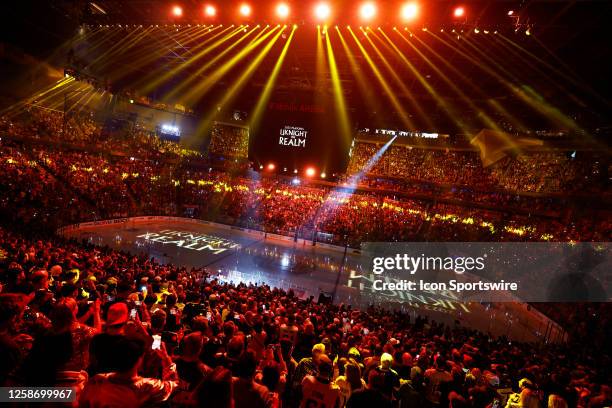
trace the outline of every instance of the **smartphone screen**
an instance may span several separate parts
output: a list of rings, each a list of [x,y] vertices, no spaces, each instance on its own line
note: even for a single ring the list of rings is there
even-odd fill
[[[135,319],[137,314],[137,310],[134,308],[133,307],[130,311],[130,319],[134,320]]]
[[[154,350],[156,350],[160,349],[161,343],[161,335],[153,335],[153,339],[152,348]]]

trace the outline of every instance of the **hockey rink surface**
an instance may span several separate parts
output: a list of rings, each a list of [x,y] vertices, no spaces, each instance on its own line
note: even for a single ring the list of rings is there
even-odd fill
[[[405,310],[411,317],[421,315],[452,325],[459,323],[497,336],[506,335],[515,340],[534,341],[544,333],[548,333],[552,324],[548,319],[519,302],[487,304],[455,301],[430,293],[418,293],[414,298],[406,299],[391,293],[382,296],[369,290],[372,276],[364,256],[355,250],[318,244],[313,246],[311,241],[295,241],[291,238],[240,229],[224,225],[169,217],[138,217],[107,222],[79,224],[65,228],[60,232],[64,236],[136,254],[145,254],[160,262],[189,267],[203,267],[223,281],[265,284],[287,290],[291,289],[301,297],[314,296],[316,302],[320,293],[335,294],[334,303],[347,303],[362,309],[371,304]],[[553,340],[560,336],[552,335]]]

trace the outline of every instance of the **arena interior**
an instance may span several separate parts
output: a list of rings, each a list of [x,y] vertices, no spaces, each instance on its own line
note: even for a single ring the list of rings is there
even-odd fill
[[[519,408],[602,408],[612,406],[611,335],[611,213],[612,60],[609,30],[612,2],[593,0],[357,0],[169,0],[25,0],[4,3],[0,48],[0,404],[11,406],[276,408]]]

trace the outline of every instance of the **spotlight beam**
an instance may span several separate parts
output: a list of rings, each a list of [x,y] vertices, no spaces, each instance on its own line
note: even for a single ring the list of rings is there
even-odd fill
[[[447,116],[461,129],[463,133],[467,133],[468,129],[463,126],[462,121],[456,120],[459,116],[453,107],[446,102],[445,98],[438,94],[436,91],[396,45],[381,28],[380,33],[385,39],[387,43],[393,50],[400,59],[409,69],[421,84],[434,99],[440,103]],[[378,35],[374,35],[376,39],[382,42],[381,38]],[[422,58],[424,56],[417,51]],[[437,68],[435,72],[440,73]]]
[[[438,75],[473,111],[478,112],[478,118],[483,121],[485,126],[495,130],[501,131],[497,123],[490,118],[483,110],[475,105],[471,97],[469,97],[452,81],[439,69],[437,64],[430,60],[424,53],[399,31],[398,34]],[[443,65],[450,71],[459,78],[469,87],[483,99],[489,99],[487,95],[468,78],[454,66],[434,50],[417,36],[414,39],[426,50],[431,54]],[[498,112],[515,124],[518,122],[504,109],[499,106]],[[430,34],[432,35],[440,40],[435,34]]]
[[[208,113],[198,127],[195,133],[207,135],[211,125],[217,112],[217,106],[221,106],[221,109],[230,104],[231,102],[246,85],[259,66],[282,34],[285,28],[281,28],[267,44],[261,49],[257,55],[243,71],[242,73],[224,93],[224,95],[220,101],[214,104],[215,107]],[[271,30],[269,34],[273,33],[275,30]]]
[[[147,43],[142,46],[146,40],[146,36],[140,43],[135,45],[134,48],[140,45],[139,49],[134,51],[134,52],[130,57],[130,61],[123,65],[130,67],[132,72],[140,70],[143,67],[161,57],[160,53],[155,52],[151,52],[151,47]],[[110,78],[112,82],[122,78],[130,72],[123,69],[117,69],[113,71],[113,74]],[[186,32],[180,34],[179,39],[187,38],[191,38],[193,39],[185,44],[188,45],[198,38]],[[148,37],[151,34],[155,27],[146,27]],[[164,47],[170,46],[170,44],[167,40],[162,43]],[[194,33],[201,29],[198,27],[194,27]],[[134,83],[139,85],[140,81]]]
[[[294,26],[284,46],[266,83],[262,92],[259,97],[251,116],[250,126],[251,132],[254,132],[258,129],[262,119],[264,111],[272,94],[275,85],[291,43],[297,27]]]
[[[349,117],[347,112],[346,103],[344,98],[344,94],[340,78],[338,71],[333,49],[331,42],[329,32],[326,36],[327,57],[331,76],[335,106],[339,119],[339,129],[346,148],[350,145],[351,133],[351,129]]]
[[[357,83],[364,100],[372,112],[377,111],[378,109],[374,102],[377,98],[370,85],[366,80],[354,56],[342,34],[340,29],[336,27],[337,34],[340,39],[341,43],[350,65],[351,70],[357,81]]]
[[[156,69],[146,74],[142,79],[137,82],[137,85],[143,89],[143,93],[148,93],[155,89],[160,84],[165,82],[173,76],[181,72],[192,64],[203,55],[207,53],[207,45],[213,40],[227,32],[232,27],[228,27],[217,32],[214,32],[222,26],[215,26],[214,28],[206,27],[198,31],[196,38],[197,44],[191,49],[192,53],[197,52],[194,56],[174,69],[169,71],[160,69]],[[144,50],[150,52],[151,58],[152,61],[162,57],[164,55],[160,53],[153,53],[148,50],[151,50],[147,48]],[[203,40],[201,38],[208,36],[210,33],[210,37]]]
[[[412,91],[408,89],[404,82],[395,71],[384,55],[375,44],[371,38],[372,36],[377,37],[377,34],[372,30],[368,28],[367,30],[373,35],[364,36],[374,50],[391,76],[394,81],[401,90],[403,94],[408,98],[413,108],[424,120],[428,129],[434,129],[434,125],[422,109],[412,94]],[[379,41],[383,41],[379,39]]]
[[[578,98],[560,82],[548,76],[548,72],[558,75],[564,81],[566,81],[590,93],[608,105],[611,104],[586,83],[588,82],[580,78],[562,61],[535,36],[533,36],[534,40],[558,62],[561,67],[565,68],[567,73],[552,65],[500,33],[499,35],[493,36],[493,41],[499,46],[510,52],[521,60],[526,62],[531,68],[537,71],[550,83],[558,88],[567,95],[571,96],[578,104],[586,105],[583,101]],[[538,63],[546,69],[546,71],[539,66]]]
[[[185,95],[184,100],[188,102],[194,102],[195,99],[199,98],[204,94],[212,87],[228,72],[237,64],[269,37],[280,27],[276,26],[265,34],[261,35],[265,30],[262,30],[259,38],[254,38],[253,41],[215,71],[211,73],[207,77],[202,83],[192,89]]]
[[[65,87],[69,86],[75,82],[74,77],[61,77],[55,84],[51,85],[46,89],[38,93],[36,93],[1,110],[0,115],[12,116],[14,112],[18,113],[24,106],[31,105],[35,101],[40,103],[60,92],[63,92]]]
[[[378,68],[374,63],[369,55],[351,28],[349,27],[348,29],[354,41],[360,50],[367,62],[370,68],[375,75],[378,81],[385,91],[385,95],[389,98],[393,106],[400,116],[400,118],[405,126],[412,130],[416,130],[416,129],[412,121],[404,110],[401,104],[395,95],[390,86],[380,72]]]
[[[97,57],[92,60],[93,61],[88,62],[88,66],[94,66],[100,61],[107,59],[113,55],[117,52],[120,51],[123,46],[136,38],[145,34],[144,32],[137,32],[137,30],[131,30],[128,34],[124,36],[118,41],[104,52]]]
[[[201,66],[180,84],[172,89],[166,96],[167,99],[170,99],[185,92],[185,91],[192,83],[197,81],[201,75],[232,51],[235,48],[257,30],[257,27],[253,27],[244,34],[242,27],[220,43],[223,43],[237,34],[242,32],[242,35],[234,42]],[[188,100],[189,91],[185,96],[185,100]],[[216,48],[210,48],[209,52]]]
[[[579,126],[569,117],[564,114],[557,108],[549,103],[538,93],[532,87],[525,85],[517,86],[516,81],[521,82],[519,79],[500,64],[490,60],[498,69],[489,67],[485,60],[490,59],[490,55],[480,49],[470,41],[466,39],[465,43],[477,54],[479,55],[481,59],[486,59],[479,64],[482,68],[486,67],[489,72],[525,103],[543,115],[553,120],[558,124],[575,130],[582,131],[583,129]],[[514,83],[511,82],[501,76],[497,70],[501,71],[510,77]]]
[[[127,55],[127,51],[133,48],[140,47],[148,51],[150,44],[144,44],[142,43],[150,42],[148,34],[151,32],[145,29],[146,32],[134,42],[128,46],[124,47],[124,50],[119,53],[120,54],[122,53]],[[167,43],[160,40],[155,36],[151,36],[160,46],[166,48],[171,47],[172,42],[178,43],[182,47],[176,38],[168,36]],[[115,68],[115,72],[126,71],[123,69],[116,69],[116,60],[110,59],[106,60],[101,67],[109,67],[109,70],[105,70],[102,68],[99,70],[109,71],[113,72],[112,68]],[[135,52],[130,58],[133,60],[129,63],[123,65],[128,66],[137,65],[131,62],[137,59],[138,52]],[[181,39],[185,37],[186,33],[182,33]],[[175,53],[174,52],[177,57],[182,57]],[[192,30],[193,28],[189,29]]]
[[[240,29],[233,27],[228,27],[218,33],[217,33],[206,41],[207,46],[197,53],[193,58],[189,59],[186,63],[179,65],[174,69],[169,71],[165,71],[160,77],[158,70],[151,74],[154,79],[145,86],[145,92],[149,92],[158,87],[161,83],[165,82],[183,71],[224,43],[240,33]],[[210,45],[208,44],[219,36],[223,36]]]

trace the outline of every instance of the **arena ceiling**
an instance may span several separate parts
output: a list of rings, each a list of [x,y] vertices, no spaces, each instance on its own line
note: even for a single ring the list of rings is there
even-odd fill
[[[526,112],[503,81],[511,80],[512,86],[536,89],[539,96],[556,104],[550,109],[560,109],[568,115],[583,115],[582,120],[606,124],[609,120],[611,87],[607,77],[612,70],[607,23],[612,10],[611,2],[593,1],[445,1],[427,2],[416,21],[404,24],[396,16],[401,1],[378,1],[379,17],[365,24],[356,13],[358,2],[337,0],[328,2],[337,11],[329,26],[337,71],[337,80],[354,115],[371,112],[356,73],[361,73],[364,82],[379,92],[397,94],[398,105],[419,104],[430,122],[441,123],[445,102],[462,106],[462,97],[483,105],[497,104],[511,112]],[[215,21],[207,21],[201,10],[206,2],[189,0],[175,1],[100,0],[95,2],[54,1],[50,2],[23,1],[7,9],[2,41],[34,55],[49,59],[59,65],[75,61],[91,75],[112,83],[115,89],[145,89],[151,96],[164,98],[174,89],[222,68],[226,60],[213,61],[202,73],[203,60],[193,63],[199,40],[207,38],[203,28],[196,28],[197,24],[215,27],[245,24],[244,30],[252,30],[257,25],[295,24],[297,28],[275,84],[275,91],[289,93],[321,89],[333,90],[334,85],[331,73],[318,67],[317,22],[312,15],[313,2],[288,2],[293,14],[282,23],[272,12],[276,1],[250,1],[253,11],[248,18],[237,13],[240,2],[218,2]],[[207,94],[186,102],[196,107],[221,99],[224,91],[239,79],[249,60],[245,57],[214,84]],[[278,58],[264,58],[249,77],[249,85],[237,99],[243,102],[262,92],[276,64]],[[118,52],[108,54],[128,36],[137,36],[138,30],[149,30],[150,35]],[[140,81],[153,75],[163,76],[172,71],[181,71],[152,87]],[[279,56],[289,33],[289,28],[270,49],[270,56]],[[458,4],[465,6],[467,16],[458,20],[452,16]],[[393,54],[395,46],[410,59],[410,64]],[[229,60],[242,51],[240,46],[226,53]],[[344,52],[340,36],[349,42],[350,53]],[[179,18],[171,12],[177,4],[183,9]],[[378,79],[377,70],[387,77],[387,86]],[[149,56],[145,63],[134,63],[143,55]],[[378,41],[394,35],[392,44]],[[499,31],[499,37],[483,35]],[[179,96],[167,102],[183,102]],[[483,74],[484,64],[492,68]]]

